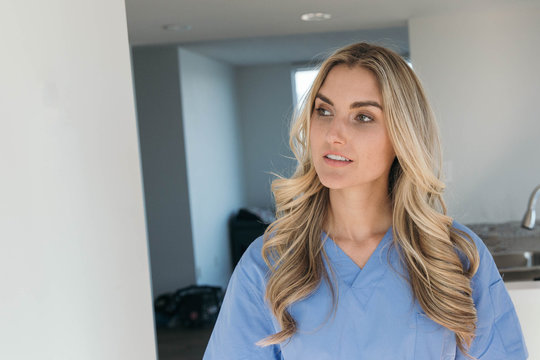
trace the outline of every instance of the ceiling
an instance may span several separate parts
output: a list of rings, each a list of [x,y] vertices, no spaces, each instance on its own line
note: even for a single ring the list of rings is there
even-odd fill
[[[409,57],[409,47],[408,30],[407,26],[341,32],[302,34],[219,40],[187,43],[181,47],[236,66],[245,66],[265,64],[294,63],[300,66],[307,66],[317,64],[335,50],[341,47],[360,41],[365,41],[390,48],[405,57]]]
[[[339,0],[332,1],[326,0],[126,0],[128,30],[131,45],[180,44],[219,40],[335,32],[343,32],[382,28],[405,27],[409,18],[433,14],[481,9],[519,2],[524,2],[519,0]],[[305,22],[300,19],[301,15],[308,12],[323,12],[332,14],[331,20],[315,22]],[[191,30],[178,32],[164,30],[163,25],[174,24],[191,27]]]

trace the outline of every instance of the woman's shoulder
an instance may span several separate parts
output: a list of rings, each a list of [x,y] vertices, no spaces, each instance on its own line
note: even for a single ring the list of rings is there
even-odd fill
[[[501,279],[499,272],[495,263],[492,255],[485,243],[475,232],[468,227],[454,220],[452,224],[455,229],[459,230],[468,234],[476,246],[478,252],[479,260],[479,267],[473,279],[473,284],[480,278],[485,278],[490,283],[498,281]]]
[[[265,284],[268,278],[270,270],[263,258],[262,249],[264,242],[264,237],[262,234],[252,242],[244,252],[234,270],[237,275],[250,281],[254,285],[259,285]]]
[[[485,246],[485,245],[482,240],[475,232],[465,225],[459,222],[454,219],[452,222],[452,227],[463,232],[467,233],[475,243],[475,244],[479,243]]]
[[[476,233],[466,226],[454,221],[453,227],[467,233],[475,243],[479,254],[479,266],[471,281],[472,295],[477,314],[476,334],[470,350],[470,355],[475,356],[482,354],[482,358],[499,358],[503,355],[505,359],[527,359],[527,352],[517,314],[512,301],[491,254],[484,242]],[[495,333],[500,334],[495,337]]]
[[[453,220],[452,225],[453,228],[458,230],[467,234],[474,243],[475,244],[478,251],[480,257],[483,257],[486,253],[490,256],[490,253],[487,247],[484,242],[475,232],[465,225],[455,220]]]

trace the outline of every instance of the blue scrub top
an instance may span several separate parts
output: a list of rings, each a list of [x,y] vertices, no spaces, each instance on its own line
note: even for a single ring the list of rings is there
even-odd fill
[[[457,348],[454,333],[428,318],[412,295],[409,285],[402,275],[406,272],[392,243],[392,227],[384,236],[364,267],[360,267],[329,238],[322,234],[325,250],[338,279],[336,286],[339,296],[336,312],[331,314],[332,299],[328,284],[322,280],[316,291],[306,298],[291,305],[289,311],[297,322],[298,330],[289,341],[278,345],[259,347],[254,343],[280,330],[279,325],[264,299],[265,288],[269,272],[261,254],[263,241],[262,236],[255,240],[245,252],[232,274],[220,312],[204,355],[204,360],[303,359],[329,360],[374,359],[382,360],[387,359],[467,359]],[[491,255],[482,240],[468,228],[454,221],[453,226],[468,233],[476,243],[480,257],[480,266],[472,280],[473,298],[477,311],[477,332],[469,353],[479,359],[521,360],[528,358],[528,354],[517,315],[511,300]]]

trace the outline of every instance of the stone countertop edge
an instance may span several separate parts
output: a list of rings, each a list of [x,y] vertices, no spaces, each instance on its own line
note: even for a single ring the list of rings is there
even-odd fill
[[[526,251],[540,251],[540,223],[532,231],[521,227],[521,221],[511,221],[503,223],[487,223],[465,224],[469,228],[481,238],[492,254],[504,254],[521,252]]]

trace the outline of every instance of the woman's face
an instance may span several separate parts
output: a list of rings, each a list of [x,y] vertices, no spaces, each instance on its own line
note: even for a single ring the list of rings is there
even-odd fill
[[[329,72],[317,95],[311,117],[310,134],[310,144],[312,157],[315,169],[322,184],[331,189],[358,188],[373,185],[387,186],[390,167],[395,157],[395,153],[389,138],[382,109],[382,99],[376,78],[370,71],[358,66],[337,65]]]

